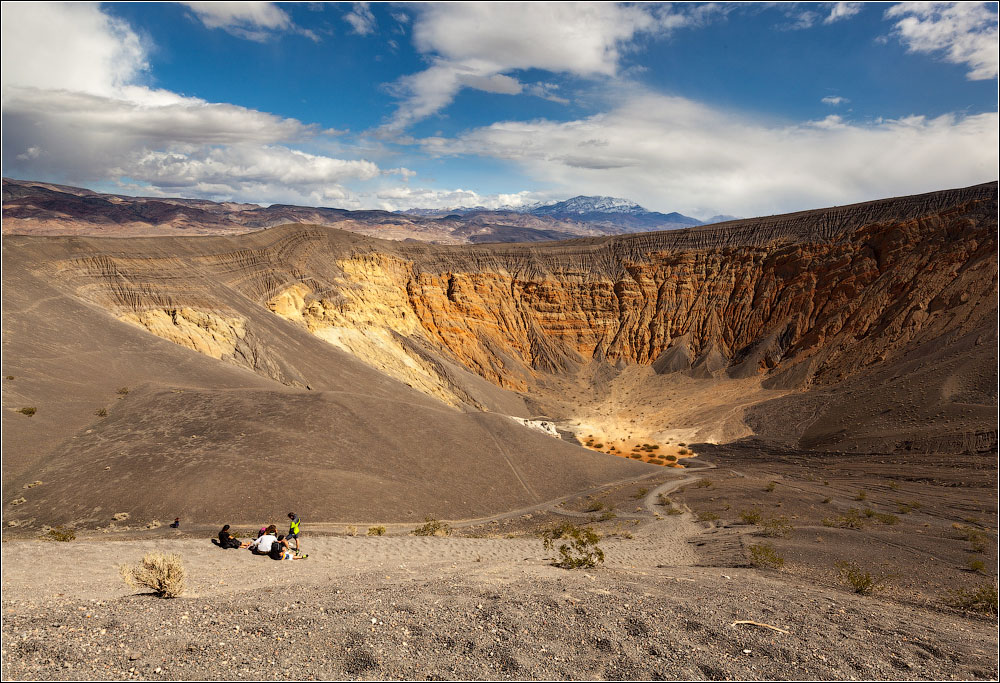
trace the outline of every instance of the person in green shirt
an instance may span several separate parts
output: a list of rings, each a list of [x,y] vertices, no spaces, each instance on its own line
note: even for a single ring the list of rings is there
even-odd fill
[[[294,549],[295,553],[299,553],[299,544],[300,522],[299,518],[294,512],[289,512],[288,517],[290,520],[290,526],[289,533],[285,536],[287,542],[294,539],[295,545]]]

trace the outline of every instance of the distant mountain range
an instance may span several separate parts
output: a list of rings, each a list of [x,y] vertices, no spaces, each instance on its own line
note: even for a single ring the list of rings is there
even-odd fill
[[[631,232],[682,228],[735,219],[731,216],[716,216],[705,222],[676,212],[664,213],[650,211],[628,199],[605,196],[579,196],[551,204],[538,203],[516,207],[506,206],[493,209],[482,207],[469,207],[446,209],[410,209],[399,213],[426,217],[506,215],[519,214],[592,224],[610,228],[619,227],[618,232]]]
[[[264,207],[254,204],[179,198],[145,197],[99,193],[86,189],[49,183],[3,178],[3,234],[139,236],[231,234],[242,233],[290,223],[327,225],[384,239],[455,243],[550,241],[572,238],[693,227],[704,223],[682,214],[651,212],[628,200],[610,197],[575,197],[561,202],[491,210],[480,207],[442,211],[414,209],[403,213],[374,210],[354,211],[325,207],[309,207],[279,204]],[[730,217],[716,217],[711,223]]]

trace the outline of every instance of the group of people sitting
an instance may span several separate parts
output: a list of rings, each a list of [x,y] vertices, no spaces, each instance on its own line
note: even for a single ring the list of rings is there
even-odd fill
[[[309,554],[300,554],[299,543],[299,518],[293,513],[287,513],[291,521],[288,535],[278,534],[274,524],[261,528],[253,541],[242,542],[230,533],[230,525],[226,524],[218,534],[218,546],[224,549],[249,549],[254,555],[265,555],[275,560],[298,560],[307,558]],[[295,543],[294,549],[290,543],[293,539]]]

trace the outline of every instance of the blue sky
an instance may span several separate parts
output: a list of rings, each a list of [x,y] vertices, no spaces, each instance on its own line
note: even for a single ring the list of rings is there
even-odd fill
[[[997,178],[997,3],[676,3],[672,4],[160,3],[59,4],[5,3],[3,7],[3,175],[137,194],[383,209],[517,204],[593,193],[626,197],[654,210],[681,212],[703,218],[716,214],[760,215],[968,185]]]

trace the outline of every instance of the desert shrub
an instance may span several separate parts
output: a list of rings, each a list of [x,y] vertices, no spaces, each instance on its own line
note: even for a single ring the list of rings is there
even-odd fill
[[[755,509],[745,510],[740,513],[740,520],[745,524],[759,524],[763,517],[761,512],[754,508]]]
[[[593,448],[599,449],[604,447],[604,444],[602,443],[598,443],[593,445]]]
[[[8,380],[13,380],[16,378],[12,375],[7,375],[6,378]]]
[[[106,417],[108,413],[106,409],[105,408],[101,408],[97,410],[96,409],[95,414],[99,417]]]
[[[676,515],[680,515],[684,513],[679,509],[672,507],[670,507],[670,508],[666,510],[666,514],[673,516]]]
[[[634,453],[629,456],[629,457],[633,459],[641,459],[642,457],[642,455],[638,453]]]
[[[604,511],[598,519],[598,521],[608,521],[616,518],[617,516],[612,509],[607,509],[609,510]]]
[[[147,588],[153,591],[158,597],[171,598],[176,597],[183,593],[184,589],[185,571],[178,555],[153,552],[146,554],[138,565],[131,566],[123,564],[119,566],[119,572],[126,584],[134,588]]]
[[[73,528],[60,525],[48,529],[45,535],[45,539],[63,542],[68,542],[73,540],[76,538],[75,531]]]
[[[891,490],[899,490],[899,486],[898,482],[894,481],[890,481],[888,485]]]
[[[832,498],[831,497],[827,497],[821,502],[824,504],[828,504],[832,502]]]
[[[637,490],[633,495],[633,498],[638,500],[642,498],[648,494],[648,488],[642,487]]]
[[[771,481],[765,488],[766,493],[767,492],[772,492],[776,489],[777,482]]]
[[[685,448],[681,448],[677,451],[679,455],[686,455],[691,454],[689,450]]]
[[[750,566],[761,568],[767,568],[778,569],[782,567],[784,563],[784,558],[778,554],[772,544],[765,543],[748,546]]]
[[[835,565],[839,572],[841,580],[856,593],[862,595],[869,595],[882,588],[891,577],[887,574],[877,575],[864,570],[854,562],[838,561]]]
[[[696,488],[707,488],[712,486],[713,484],[712,480],[708,479],[700,479],[696,485]]]
[[[677,457],[673,455],[666,455],[665,454],[664,459],[672,462],[677,460]]]
[[[876,514],[874,510],[870,508],[866,508],[863,510],[863,514],[868,518],[873,518]]]
[[[948,591],[949,597],[946,603],[954,608],[996,616],[998,612],[998,590],[996,584],[984,584],[974,589],[961,588]]]
[[[419,527],[412,532],[413,535],[422,536],[450,536],[451,530],[449,525],[438,520],[430,518],[425,518],[425,524]]]
[[[898,502],[896,503],[897,507],[897,511],[901,514],[906,514],[910,513],[913,509],[912,505],[904,502]]]
[[[554,566],[570,569],[586,567],[593,567],[604,561],[604,551],[597,545],[601,537],[590,527],[577,527],[568,523],[564,523],[543,533],[543,545],[546,550],[556,549],[559,553],[559,559],[553,562]]]
[[[120,395],[127,395],[130,391],[128,387],[120,387],[116,392]]]
[[[788,518],[783,516],[769,518],[761,522],[761,534],[770,537],[786,537],[792,533],[793,527]]]
[[[860,501],[864,501],[867,497],[867,493],[863,490],[859,490],[855,497],[855,500]]]
[[[665,461],[657,457],[656,458],[652,458],[647,461],[649,464],[660,465],[664,465]]]
[[[685,442],[679,442],[678,445],[682,447],[688,445]]]
[[[650,448],[650,450],[657,450],[661,447],[658,445],[651,445]]]
[[[970,544],[970,552],[981,553],[985,553],[991,545],[988,536],[981,531],[969,529],[965,531],[965,538]]]
[[[353,537],[357,537],[357,527],[353,525],[349,525],[345,527],[345,532],[347,536]]]
[[[698,513],[697,517],[698,521],[715,521],[719,519],[719,515],[713,512],[709,511],[704,511]]]
[[[865,521],[861,516],[857,509],[851,507],[846,514],[836,518],[824,518],[822,521],[823,525],[829,527],[856,529],[862,529],[865,525]]]
[[[986,574],[986,567],[985,562],[981,559],[969,559],[967,562],[968,569],[974,572],[982,574]]]
[[[668,506],[672,504],[672,502],[670,498],[661,492],[657,497],[658,503],[659,505]]]
[[[596,512],[600,511],[604,509],[604,504],[599,501],[592,501],[583,511],[589,513]]]
[[[26,503],[27,499],[22,496],[17,498],[10,501],[9,504],[12,506],[17,506]]]
[[[25,407],[16,411],[27,416],[33,416],[36,412],[36,407]]]
[[[367,536],[381,536],[385,535],[386,531],[386,526],[372,526],[367,531]]]
[[[894,515],[887,513],[875,513],[875,519],[879,522],[886,525],[894,525],[899,522],[899,518]]]

